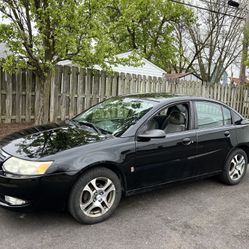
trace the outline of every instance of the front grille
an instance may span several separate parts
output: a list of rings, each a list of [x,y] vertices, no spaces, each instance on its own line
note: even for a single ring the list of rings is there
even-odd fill
[[[0,148],[0,166],[8,157],[9,159],[9,155],[2,150]]]

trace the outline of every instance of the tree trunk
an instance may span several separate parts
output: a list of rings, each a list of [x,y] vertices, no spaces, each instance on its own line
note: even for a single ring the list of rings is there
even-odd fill
[[[39,77],[37,84],[39,84],[39,87],[37,88],[39,92],[35,92],[40,96],[36,97],[38,98],[36,103],[38,106],[36,107],[35,120],[35,124],[39,125],[48,123],[50,120],[49,121],[50,105],[50,98],[51,88],[52,74],[50,73],[45,77]]]

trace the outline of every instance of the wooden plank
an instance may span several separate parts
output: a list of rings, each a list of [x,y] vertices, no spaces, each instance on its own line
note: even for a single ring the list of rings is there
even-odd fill
[[[12,109],[12,77],[8,72],[7,76],[6,93],[6,114],[5,123],[11,123]]]
[[[238,109],[241,114],[243,111],[244,96],[244,89],[245,89],[243,85],[239,87],[239,98]]]
[[[85,109],[87,109],[91,107],[92,106],[91,102],[92,104],[92,71],[91,69],[87,69],[86,73],[86,77],[85,94]]]
[[[131,84],[130,82],[131,86],[131,92],[132,94],[136,94],[138,91],[137,92],[138,80],[137,75],[133,74],[131,76]]]
[[[38,77],[36,77],[35,80],[36,80],[35,85],[35,109],[34,107],[35,111],[35,116],[37,117],[38,114],[40,110],[40,98],[41,84]]]
[[[16,92],[15,96],[16,100],[16,117],[15,121],[18,123],[22,122],[21,121],[22,104],[22,100],[21,96],[22,88],[21,89],[22,85],[21,83],[22,81],[22,72],[19,70],[16,75]]]
[[[59,88],[61,84],[62,78],[62,69],[64,69],[60,66],[56,66],[52,82],[51,81],[51,86],[50,105],[50,122],[57,122],[58,118],[59,110],[59,97],[60,93],[59,92]]]
[[[31,120],[31,97],[32,81],[32,73],[31,71],[27,71],[26,76],[27,74],[26,81],[26,98],[25,113],[26,111],[25,120],[26,122],[30,122]]]
[[[78,67],[74,66],[71,69],[70,79],[69,96],[69,117],[72,118],[75,114],[76,116],[76,103],[75,99],[76,91],[78,83]]]
[[[125,75],[124,73],[120,73],[118,79],[118,89],[117,96],[121,96],[124,95],[125,81]]]
[[[81,113],[85,108],[84,106],[85,90],[86,73],[86,70],[82,68],[80,68],[79,74],[79,78],[77,92],[77,113]]]
[[[2,89],[3,85],[2,87],[3,83],[3,75],[4,73],[2,68],[0,66],[0,124],[2,121],[2,115],[3,109],[2,111],[3,106],[2,99]]]
[[[142,88],[141,89],[142,93],[147,93],[147,81],[148,81],[146,76],[144,74],[142,77],[142,82],[143,80],[142,84]]]
[[[63,78],[61,88],[61,97],[60,114],[60,119],[62,120],[66,120],[64,119],[68,118],[68,111],[67,113],[68,107],[68,95],[67,97],[69,90],[70,76],[71,72],[71,68],[67,66],[64,66],[63,69]]]
[[[118,73],[114,73],[113,77],[112,75],[112,79],[111,83],[112,81],[111,92],[111,96],[117,96],[118,94],[118,82],[119,78],[118,80],[119,75]]]
[[[99,89],[100,93],[100,97],[101,99],[99,100],[103,101],[106,97],[105,96],[106,80],[106,72],[102,71],[100,73],[100,91]]]
[[[125,94],[130,94],[131,92],[130,88],[131,90],[131,75],[130,74],[126,74],[125,77],[125,90],[124,94],[127,95]]]

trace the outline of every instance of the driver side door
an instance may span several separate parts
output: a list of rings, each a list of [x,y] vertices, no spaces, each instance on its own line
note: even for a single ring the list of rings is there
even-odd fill
[[[192,130],[193,121],[192,106],[190,102],[184,102],[176,104],[175,106],[179,105],[186,107],[186,115],[188,116],[185,125],[185,130],[179,131],[177,124],[175,130],[171,127],[170,132],[166,133],[166,138],[161,138],[151,139],[146,141],[140,140],[137,136],[136,141],[136,154],[134,170],[131,179],[132,188],[141,188],[148,187],[191,177],[193,174],[193,169],[197,163],[196,155],[197,153],[197,137],[196,130]],[[144,132],[144,128],[153,119],[160,117],[165,116],[158,125],[154,125],[153,129],[155,128],[162,129],[167,131],[167,127],[163,127],[161,126],[168,117],[169,113],[168,112],[169,108],[174,107],[174,105],[171,105],[162,109],[145,124],[138,133]]]

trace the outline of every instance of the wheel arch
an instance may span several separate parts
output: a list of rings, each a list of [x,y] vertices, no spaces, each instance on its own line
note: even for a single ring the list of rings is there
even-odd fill
[[[249,145],[245,144],[240,144],[242,145],[239,145],[235,148],[238,149],[242,149],[244,152],[245,150],[245,152],[247,155],[248,161],[249,159]]]
[[[124,174],[115,163],[111,162],[100,162],[95,164],[89,165],[80,170],[78,174],[77,173],[77,177],[76,181],[86,172],[93,169],[98,168],[106,168],[112,171],[119,177],[121,184],[122,188],[122,192],[125,193],[127,188],[127,186],[126,179]]]
[[[237,146],[232,148],[227,155],[225,159],[225,163],[232,152],[233,153],[236,149],[243,149],[241,150],[245,151],[246,154],[249,161],[249,145],[245,144],[240,144],[238,145]]]

